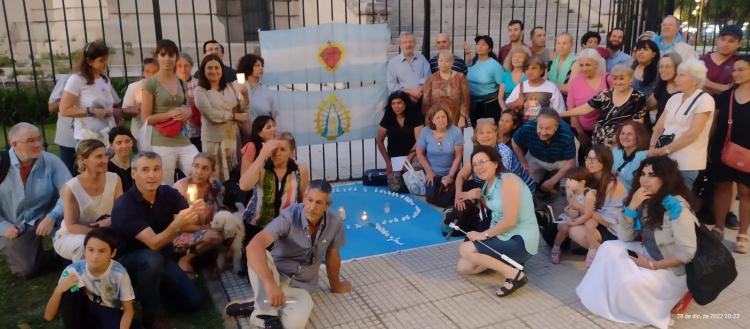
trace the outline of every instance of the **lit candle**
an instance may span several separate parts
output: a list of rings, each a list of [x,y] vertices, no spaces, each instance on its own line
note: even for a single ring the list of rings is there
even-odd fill
[[[387,201],[385,204],[384,202],[384,212],[385,214],[389,214],[391,211],[390,205]]]
[[[361,220],[363,221],[367,221],[368,219],[368,215],[366,211],[362,211],[361,216]]]
[[[338,209],[338,214],[343,221],[346,217],[346,211],[344,207],[342,206],[341,205]]]
[[[237,72],[236,77],[238,84],[242,85],[244,84],[246,80],[245,79],[245,74],[243,73],[238,73]]]
[[[189,204],[190,202],[191,204],[197,200],[198,188],[196,184],[188,184],[187,191]]]

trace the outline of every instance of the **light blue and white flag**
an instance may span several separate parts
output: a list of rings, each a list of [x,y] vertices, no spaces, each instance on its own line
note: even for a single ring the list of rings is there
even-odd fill
[[[334,23],[296,29],[264,31],[259,32],[261,53],[265,61],[263,81],[267,84],[274,85],[293,83],[318,83],[347,82],[354,83],[386,80],[387,51],[390,40],[390,32],[385,24],[350,24]]]
[[[387,98],[387,87],[383,82],[365,87],[325,91],[272,91],[280,114],[277,119],[279,131],[289,131],[293,133],[298,145],[307,145],[365,139],[374,137],[379,123],[383,115],[383,111]]]

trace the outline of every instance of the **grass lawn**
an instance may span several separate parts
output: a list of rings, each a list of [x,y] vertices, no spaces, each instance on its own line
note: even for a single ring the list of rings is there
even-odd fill
[[[48,323],[43,318],[44,309],[51,293],[56,285],[60,274],[64,266],[60,265],[52,272],[47,273],[27,281],[21,281],[11,274],[8,268],[4,257],[0,256],[0,288],[0,315],[0,328],[18,328],[22,329],[35,328],[64,328],[59,314],[55,321]],[[198,285],[204,297],[204,304],[200,311],[192,313],[181,313],[175,312],[181,302],[173,300],[163,300],[163,305],[172,306],[167,308],[167,314],[170,322],[174,327],[192,329],[223,328],[223,321],[221,315],[217,312],[208,293],[204,280],[199,278]],[[137,319],[140,312],[136,311]]]

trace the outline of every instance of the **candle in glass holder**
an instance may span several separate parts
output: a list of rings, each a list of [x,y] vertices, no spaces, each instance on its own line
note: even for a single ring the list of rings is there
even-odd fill
[[[245,79],[245,74],[243,73],[238,73],[237,72],[236,77],[238,84],[242,85],[244,84],[246,80]]]
[[[197,200],[198,190],[198,188],[196,184],[188,184],[187,191],[186,191],[188,195],[188,200],[191,204]]]
[[[346,211],[344,207],[342,206],[341,205],[338,209],[338,214],[343,221],[346,217]]]
[[[391,210],[390,205],[387,201],[385,204],[384,202],[384,213],[386,214],[390,214]]]
[[[367,221],[368,219],[368,215],[366,211],[362,211],[361,216],[361,220],[363,221]]]

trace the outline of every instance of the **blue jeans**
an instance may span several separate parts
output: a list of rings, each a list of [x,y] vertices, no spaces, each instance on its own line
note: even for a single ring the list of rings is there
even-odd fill
[[[118,261],[128,270],[136,295],[142,306],[144,323],[149,323],[158,317],[161,307],[161,300],[160,291],[167,293],[172,301],[179,305],[181,310],[189,312],[199,309],[202,303],[200,294],[196,286],[174,260],[159,253],[145,248],[122,255]]]
[[[72,148],[63,146],[59,146],[60,152],[60,157],[62,161],[69,170],[72,176],[75,177],[77,173],[74,166],[75,164],[75,148]]]
[[[699,171],[697,170],[682,170],[680,172],[684,180],[685,184],[688,188],[688,189],[692,189],[693,186],[695,181],[696,180],[699,173]]]
[[[101,305],[91,301],[83,289],[74,293],[69,291],[63,293],[60,308],[65,328],[88,328],[111,329],[119,329],[123,311],[117,308],[112,308]],[[134,320],[131,324],[131,328],[139,328]]]
[[[505,241],[498,239],[500,238],[492,237],[482,241],[485,245],[482,244],[476,241],[473,242],[475,247],[479,253],[495,258],[504,262],[498,254],[488,248],[488,246],[498,252],[503,254],[512,259],[520,264],[524,264],[532,255],[527,252],[525,248],[525,244],[523,238],[519,235],[515,235]]]

